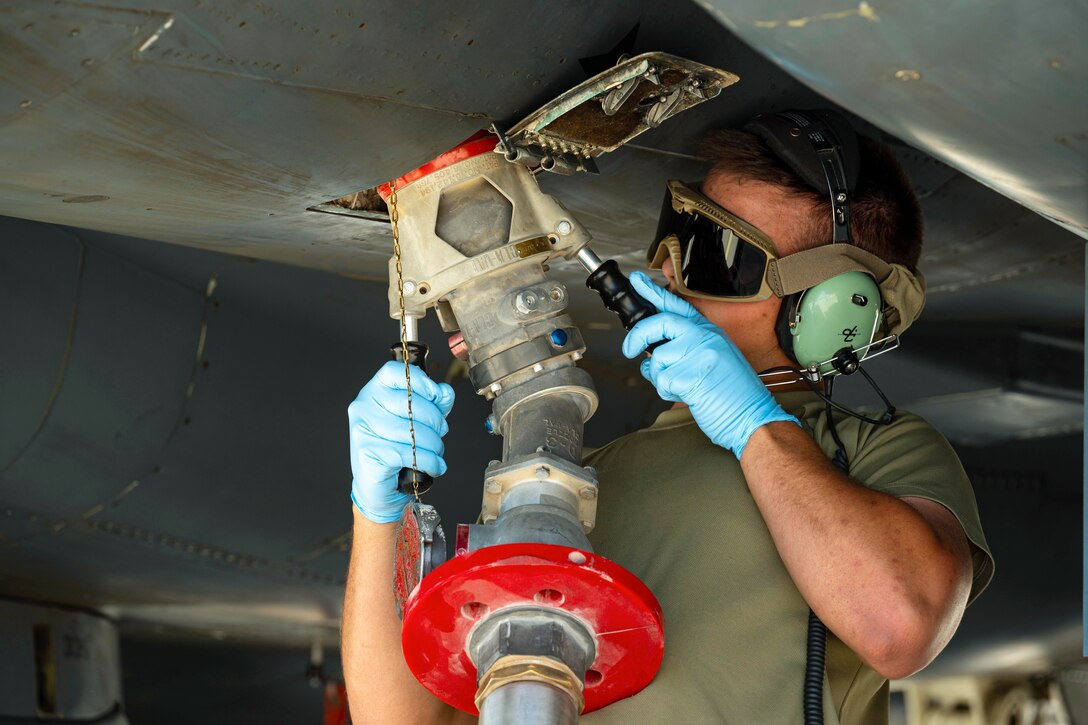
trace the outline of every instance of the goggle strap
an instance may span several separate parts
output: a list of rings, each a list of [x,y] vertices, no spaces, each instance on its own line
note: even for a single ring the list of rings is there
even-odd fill
[[[768,283],[776,295],[781,297],[800,292],[846,272],[859,271],[871,275],[879,285],[887,309],[885,314],[887,333],[898,335],[917,319],[924,305],[925,297],[925,281],[920,273],[915,274],[902,265],[888,263],[876,256],[853,245],[831,244],[817,247],[792,254],[777,260],[769,260],[767,273]]]
[[[867,273],[879,282],[888,275],[890,265],[879,258],[855,246],[831,244],[823,245],[791,254],[781,259],[771,260],[768,272],[769,282],[776,295],[783,296],[800,292],[841,274],[852,271],[859,271]]]

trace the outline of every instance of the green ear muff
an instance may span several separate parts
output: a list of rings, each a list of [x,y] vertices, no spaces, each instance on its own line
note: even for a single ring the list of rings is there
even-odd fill
[[[838,372],[830,362],[841,349],[848,348],[855,351],[872,343],[883,324],[882,301],[878,285],[868,274],[854,271],[841,274],[805,290],[787,312],[794,359],[804,368],[818,363],[821,375],[832,375]]]

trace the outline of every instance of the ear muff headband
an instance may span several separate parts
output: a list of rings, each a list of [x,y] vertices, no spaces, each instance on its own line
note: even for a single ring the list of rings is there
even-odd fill
[[[776,156],[816,190],[829,192],[833,215],[833,242],[851,242],[850,228],[849,197],[855,188],[860,164],[857,135],[845,117],[831,110],[806,110],[761,115],[745,126],[747,130],[759,136]]]
[[[785,298],[779,328],[779,336],[787,353],[793,354],[792,335],[784,335],[791,314],[798,325],[795,313],[801,293],[848,272],[866,272],[877,282],[885,308],[883,325],[887,334],[901,334],[917,319],[925,303],[925,283],[923,277],[898,264],[891,264],[853,245],[850,230],[850,196],[856,187],[860,164],[859,145],[856,132],[844,116],[832,110],[806,110],[761,115],[747,125],[746,129],[761,138],[776,156],[816,190],[829,192],[833,215],[833,244],[809,249],[769,263],[767,273],[770,285],[776,295]]]

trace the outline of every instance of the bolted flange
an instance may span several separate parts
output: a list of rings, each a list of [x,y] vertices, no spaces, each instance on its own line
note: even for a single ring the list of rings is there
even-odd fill
[[[586,672],[584,712],[590,712],[644,689],[660,667],[664,649],[664,620],[657,599],[637,577],[609,559],[568,547],[544,544],[500,544],[455,556],[422,580],[405,605],[402,643],[406,664],[420,682],[441,700],[469,713],[478,714],[475,702],[478,686],[477,669],[465,645],[476,628],[504,610],[515,607],[551,610],[581,623],[594,639],[596,650]]]

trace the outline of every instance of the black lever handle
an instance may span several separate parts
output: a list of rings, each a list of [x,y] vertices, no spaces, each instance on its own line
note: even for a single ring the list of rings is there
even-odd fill
[[[656,308],[635,291],[630,281],[620,270],[616,261],[611,259],[602,263],[587,277],[586,286],[598,292],[606,308],[616,313],[625,329],[630,330],[637,322],[658,312]],[[659,341],[649,345],[645,351],[651,352],[665,341]]]
[[[434,482],[431,476],[423,472],[407,467],[403,467],[398,474],[398,491],[412,495],[416,493],[422,494],[431,488]],[[407,341],[408,363],[414,365],[426,373],[426,358],[429,350],[425,343],[417,341]],[[394,359],[400,362],[404,361],[403,346],[398,342],[390,347]]]

